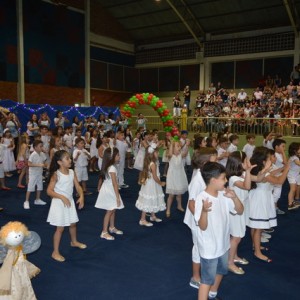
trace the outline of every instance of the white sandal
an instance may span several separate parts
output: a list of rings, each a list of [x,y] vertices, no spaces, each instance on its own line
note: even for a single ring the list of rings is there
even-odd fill
[[[140,226],[144,226],[149,227],[153,226],[153,223],[149,222],[148,222],[145,220],[140,220],[139,223]]]
[[[123,231],[116,229],[118,228],[112,227],[114,228],[109,228],[109,232],[112,233],[114,233],[118,235],[123,235]]]
[[[113,240],[116,239],[107,232],[102,232],[100,236],[102,238],[108,240]]]

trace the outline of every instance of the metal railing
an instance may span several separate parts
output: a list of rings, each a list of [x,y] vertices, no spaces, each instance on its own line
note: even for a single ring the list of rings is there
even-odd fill
[[[229,131],[235,134],[255,134],[260,135],[268,131],[269,131],[286,136],[300,136],[300,118],[249,118],[243,118],[213,117],[189,117],[185,118],[179,117],[174,117],[174,124],[181,130],[186,128],[189,132],[200,133],[218,132]],[[159,116],[145,116],[147,129],[151,130],[156,129],[160,131],[164,131],[163,124]],[[132,129],[137,128],[136,117],[132,117],[131,121]]]

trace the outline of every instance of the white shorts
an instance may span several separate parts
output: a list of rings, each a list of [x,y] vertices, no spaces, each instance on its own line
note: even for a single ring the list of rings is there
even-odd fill
[[[300,175],[296,176],[288,175],[287,177],[289,184],[295,184],[300,185]]]
[[[38,175],[40,176],[29,176],[29,180],[27,190],[29,192],[34,192],[35,190],[42,191],[43,189],[43,179],[42,175]]]
[[[5,176],[4,177],[4,172],[3,163],[0,163],[0,178],[4,178]]]
[[[79,182],[83,181],[87,181],[88,180],[88,176],[87,167],[75,167],[75,171],[77,178]]]

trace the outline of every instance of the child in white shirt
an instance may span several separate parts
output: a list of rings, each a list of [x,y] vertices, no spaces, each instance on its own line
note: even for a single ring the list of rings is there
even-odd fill
[[[197,225],[194,220],[195,202],[198,195],[206,188],[206,184],[205,184],[201,174],[201,169],[207,161],[215,162],[217,159],[217,151],[213,148],[203,147],[194,151],[192,159],[192,165],[194,170],[192,178],[188,188],[189,195],[188,202],[184,219],[184,222],[191,230],[193,242],[192,255],[192,265],[193,275],[190,281],[190,286],[199,289],[200,283],[200,257],[197,244]]]
[[[29,172],[29,179],[26,196],[26,199],[24,203],[24,209],[30,209],[29,200],[31,192],[34,192],[36,189],[36,199],[34,202],[35,205],[44,205],[47,203],[40,199],[41,192],[43,189],[43,168],[48,167],[46,162],[47,158],[43,151],[43,142],[40,140],[35,140],[32,145],[33,145],[34,151],[30,156],[28,160]]]
[[[219,143],[217,148],[218,156],[218,162],[224,166],[225,168],[228,158],[229,152],[227,151],[228,145],[228,139],[226,137],[222,137],[219,139]]]
[[[65,133],[63,137],[63,142],[65,147],[69,154],[72,152],[73,143],[72,128],[70,127],[66,127],[65,129]]]
[[[255,149],[255,144],[254,146],[255,140],[255,135],[251,134],[247,134],[249,135],[246,135],[247,144],[245,144],[242,151],[246,153],[247,158],[250,159],[252,157],[254,149]]]
[[[227,147],[227,152],[230,153],[234,152],[238,150],[237,148],[239,141],[239,137],[236,135],[234,134],[229,137],[230,144],[228,148]]]
[[[88,169],[87,171],[88,166],[88,162],[90,158],[90,153],[84,148],[85,144],[84,140],[80,138],[76,138],[76,148],[73,153],[73,159],[75,167],[75,171],[78,181],[81,185],[84,193],[86,195],[91,195],[92,193],[87,191],[86,182],[88,179]]]
[[[124,182],[124,172],[125,164],[126,154],[128,147],[128,145],[125,140],[124,133],[120,131],[118,131],[116,137],[116,147],[119,151],[120,158],[119,163],[117,166],[118,182],[119,187],[122,188],[127,188],[130,186],[126,184]]]
[[[218,288],[222,280],[223,276],[227,274],[228,270],[228,251],[230,247],[230,240],[229,221],[230,213],[237,214],[242,214],[244,209],[243,205],[233,191],[229,189],[225,189],[225,185],[227,181],[226,176],[225,169],[221,164],[214,162],[207,162],[202,169],[202,176],[207,188],[196,197],[194,218],[199,227],[197,234],[197,243],[200,256],[201,272],[201,284],[199,288],[198,300],[214,299],[217,295]]]

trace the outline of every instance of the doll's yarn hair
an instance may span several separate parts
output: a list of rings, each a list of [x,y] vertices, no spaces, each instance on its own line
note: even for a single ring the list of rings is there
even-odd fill
[[[21,232],[25,235],[23,236],[28,236],[29,234],[28,228],[22,223],[17,221],[12,221],[14,222],[9,222],[1,228],[0,233],[0,241],[5,247],[6,243],[5,240],[9,233],[13,231],[17,232]]]

